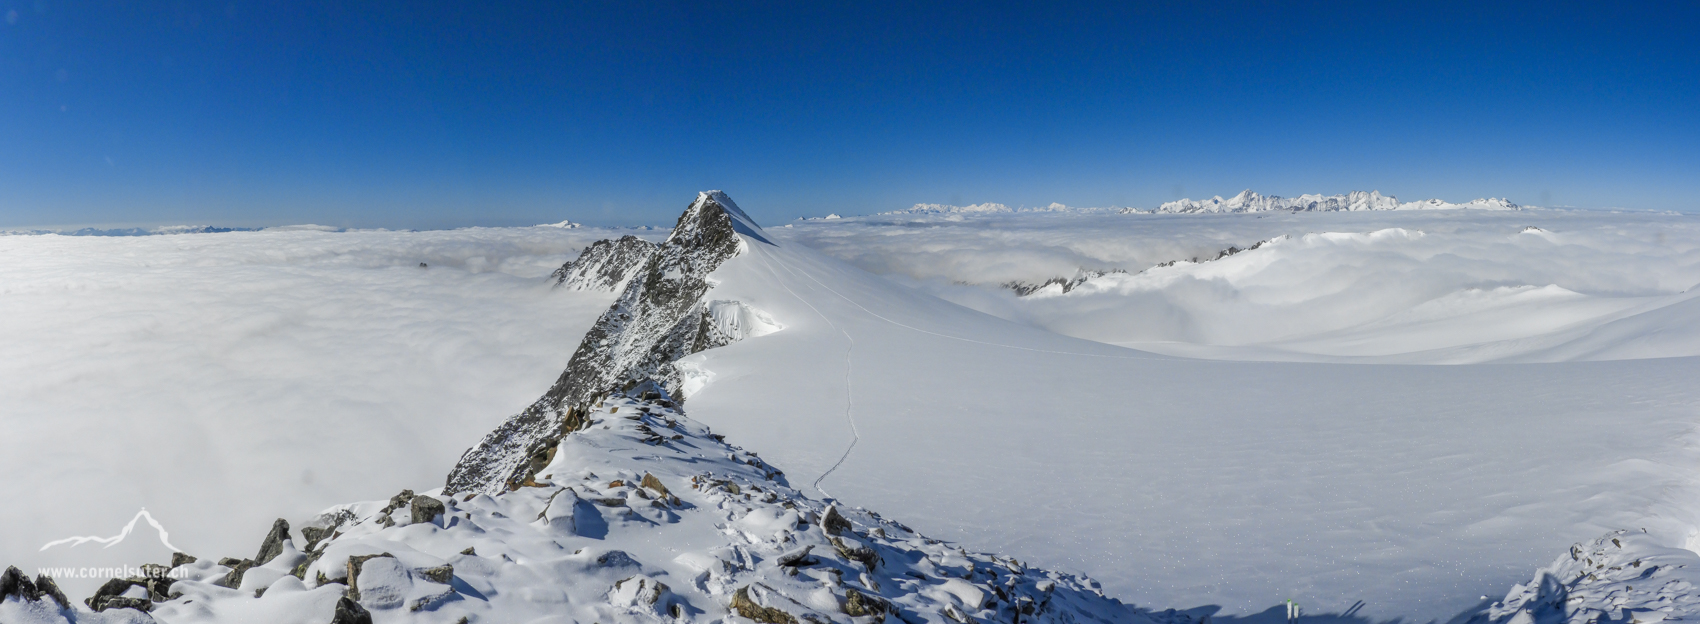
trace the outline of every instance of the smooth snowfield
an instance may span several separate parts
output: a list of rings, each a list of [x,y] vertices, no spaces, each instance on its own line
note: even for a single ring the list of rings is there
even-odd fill
[[[690,401],[692,413],[789,469],[797,482],[811,481],[834,466],[843,447],[856,446],[821,486],[842,502],[903,511],[918,529],[963,543],[1089,574],[1105,583],[1109,594],[1150,607],[1222,606],[1224,615],[1258,613],[1291,597],[1313,612],[1342,612],[1362,600],[1361,614],[1373,619],[1446,620],[1528,578],[1530,569],[1572,544],[1616,528],[1647,528],[1667,543],[1682,545],[1693,523],[1683,504],[1690,498],[1699,359],[1459,367],[1226,362],[1170,358],[1051,334],[979,314],[900,287],[794,244],[751,244],[752,251],[717,270],[713,297],[735,299],[771,314],[786,330],[686,358],[712,377]],[[851,366],[854,408],[847,419],[845,367]]]
[[[1700,327],[1684,309],[1700,279],[1700,218],[1690,215],[1543,210],[1499,211],[1454,210],[1308,214],[1270,213],[1235,215],[1120,215],[1056,213],[953,215],[890,215],[801,222],[771,230],[778,241],[795,241],[974,309],[1067,335],[1174,355],[1243,360],[1440,363],[1597,360],[1700,355]],[[1083,270],[1108,273],[1081,281],[1066,292],[1055,284],[1021,298],[1001,284],[1087,277]],[[1232,247],[1239,253],[1216,259]]]

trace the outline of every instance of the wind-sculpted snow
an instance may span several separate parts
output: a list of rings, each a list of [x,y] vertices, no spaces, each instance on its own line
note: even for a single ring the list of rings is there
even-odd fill
[[[1179,355],[1228,359],[1458,363],[1497,360],[1540,361],[1700,355],[1700,321],[1678,311],[1700,279],[1700,221],[1686,215],[1530,210],[1526,211],[1422,211],[1176,215],[1007,214],[958,219],[936,216],[865,217],[795,223],[774,233],[978,310],[1072,336]]]
[[[575,411],[582,410],[590,398],[608,388],[650,377],[662,380],[670,391],[677,392],[683,379],[672,363],[689,354],[727,344],[730,335],[721,329],[704,298],[712,286],[708,275],[746,246],[740,235],[760,240],[759,228],[723,192],[702,192],[684,213],[668,238],[648,254],[638,274],[628,279],[621,295],[588,331],[554,386],[531,406],[504,423],[463,456],[447,479],[448,493],[473,491],[491,493],[513,485],[526,458],[539,451],[538,445],[576,428],[581,422]],[[645,243],[634,241],[627,246],[639,250]],[[594,255],[595,262],[607,263],[609,259]],[[615,254],[618,248],[611,245],[606,254]]]
[[[790,486],[783,474],[752,452],[729,444],[656,393],[647,399],[616,392],[596,402],[586,414],[587,428],[562,438],[522,489],[454,497],[433,491],[329,508],[306,526],[299,543],[286,530],[270,562],[208,557],[179,565],[131,601],[99,613],[65,608],[46,593],[0,600],[0,621],[17,624],[111,621],[117,618],[172,623],[331,622],[338,610],[378,622],[435,623],[561,621],[623,623],[725,622],[735,615],[771,624],[896,622],[942,624],[977,622],[1187,624],[1188,616],[1137,609],[1104,596],[1095,580],[1029,566],[1012,557],[975,552],[927,537],[876,512],[813,500]]]

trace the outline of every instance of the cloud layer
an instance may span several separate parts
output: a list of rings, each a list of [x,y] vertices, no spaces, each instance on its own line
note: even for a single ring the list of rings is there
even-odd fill
[[[978,310],[1078,337],[1176,354],[1237,359],[1463,362],[1502,359],[1609,359],[1700,354],[1700,325],[1677,313],[1626,320],[1686,300],[1686,292],[1700,281],[1700,219],[1686,215],[1537,210],[1512,212],[1473,211],[1172,216],[1160,215],[1023,214],[883,216],[800,222],[775,233]],[[1001,284],[1083,276],[1088,271],[1126,271],[1085,280],[1066,294],[1057,287],[1020,298]],[[1617,337],[1584,349],[1562,346],[1608,323],[1618,323]],[[1213,260],[1229,246],[1243,249],[1261,241],[1271,241],[1255,250]]]
[[[272,517],[304,518],[327,506],[440,482],[455,458],[496,423],[526,405],[551,384],[588,325],[611,300],[610,294],[551,291],[544,278],[591,240],[619,233],[593,229],[519,228],[414,232],[247,232],[123,238],[0,236],[0,332],[7,347],[0,361],[0,404],[7,434],[0,437],[1,522],[7,531],[0,559],[19,566],[115,564],[90,545],[36,552],[43,543],[73,535],[112,535],[143,506],[171,532],[173,543],[196,556],[248,556]]]

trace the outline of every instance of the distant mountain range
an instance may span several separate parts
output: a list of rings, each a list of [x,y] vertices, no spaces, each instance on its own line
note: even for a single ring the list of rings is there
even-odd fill
[[[961,206],[920,202],[909,209],[880,213],[884,215],[909,214],[981,214],[1027,212],[1115,212],[1123,214],[1154,213],[1184,214],[1191,213],[1231,213],[1281,211],[1323,212],[1385,210],[1454,209],[1518,210],[1524,208],[1505,199],[1494,198],[1478,199],[1462,203],[1450,203],[1436,198],[1412,202],[1401,202],[1395,197],[1375,192],[1354,191],[1341,195],[1307,194],[1292,198],[1260,194],[1247,189],[1227,200],[1219,196],[1203,200],[1184,199],[1164,203],[1154,210],[1128,207],[1088,208],[1074,207],[1052,202],[1049,206],[1012,208],[1002,203],[984,203]]]
[[[196,225],[178,225],[147,228],[136,227],[104,229],[88,227],[70,231],[41,229],[31,230],[0,230],[0,235],[32,235],[55,234],[66,236],[111,236],[116,237],[208,233],[217,233],[241,231],[256,231],[263,228],[239,228]]]
[[[1437,209],[1464,209],[1519,210],[1521,206],[1499,198],[1478,199],[1460,204],[1433,199],[1402,203],[1396,197],[1383,195],[1376,191],[1367,192],[1355,191],[1342,195],[1325,196],[1316,194],[1307,194],[1294,198],[1261,195],[1248,189],[1228,199],[1218,196],[1205,200],[1183,199],[1162,204],[1153,212],[1162,213],[1227,213],[1281,211],[1323,212],[1346,211]],[[1133,209],[1126,209],[1122,212],[1138,212]]]

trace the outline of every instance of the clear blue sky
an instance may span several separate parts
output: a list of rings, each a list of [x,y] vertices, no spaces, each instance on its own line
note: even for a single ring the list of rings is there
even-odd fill
[[[1700,8],[1696,3],[1193,3],[1054,6],[1050,3],[755,4],[584,2],[88,2],[0,0],[0,227],[101,224],[330,225],[432,228],[571,220],[610,225],[668,223],[699,189],[724,188],[761,221],[902,208],[917,202],[1152,206],[1182,196],[1229,195],[1246,187],[1278,195],[1376,189],[1405,199],[1504,196],[1524,204],[1700,210]]]

